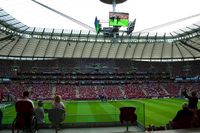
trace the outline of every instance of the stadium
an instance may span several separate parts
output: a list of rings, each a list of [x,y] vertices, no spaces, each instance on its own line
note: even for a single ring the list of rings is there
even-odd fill
[[[130,131],[139,132],[144,132],[148,130],[160,130],[168,132],[166,125],[173,119],[183,103],[188,102],[187,98],[182,95],[184,91],[190,92],[196,91],[199,99],[200,95],[200,21],[190,23],[175,31],[169,32],[157,32],[158,29],[189,20],[199,16],[200,14],[194,15],[158,26],[135,32],[122,31],[118,29],[120,23],[116,26],[112,23],[113,28],[111,33],[107,27],[99,31],[99,27],[91,27],[37,1],[33,0],[31,2],[43,8],[50,10],[90,30],[81,30],[52,28],[29,26],[6,11],[6,6],[0,6],[0,94],[0,108],[3,113],[2,125],[1,130],[7,132],[11,132],[12,124],[16,116],[15,101],[20,98],[25,90],[31,92],[31,98],[36,106],[37,101],[43,101],[43,105],[45,109],[51,109],[51,102],[57,94],[61,96],[64,103],[67,114],[58,132],[71,132],[75,129],[79,129],[73,132],[90,132],[90,127],[97,131],[103,129],[103,132],[124,132],[126,125],[120,122],[120,108],[127,107],[136,107],[135,112],[137,116],[137,121],[132,125],[130,122]],[[55,131],[50,128],[51,123],[48,117],[48,113],[45,113],[45,124],[36,132]],[[100,0],[101,3],[113,4],[111,0]],[[126,3],[126,0],[116,0],[115,4]],[[199,124],[192,130],[199,131]],[[129,23],[124,18],[125,24]],[[187,129],[182,132],[189,132]],[[198,108],[200,107],[200,103],[198,103]],[[106,129],[109,127],[113,129]],[[13,6],[6,3],[9,6]]]

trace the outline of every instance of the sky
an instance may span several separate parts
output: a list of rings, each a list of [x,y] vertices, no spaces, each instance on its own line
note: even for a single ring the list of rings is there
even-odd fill
[[[176,31],[189,25],[196,24],[200,24],[200,10],[199,6],[200,4],[200,0],[127,0],[127,1],[116,6],[116,12],[124,12],[129,13],[129,21],[133,21],[136,17],[136,23],[134,32],[144,31],[155,32],[167,32]],[[0,8],[2,8],[11,15],[20,21],[29,26],[34,27],[66,29],[83,30],[90,30],[82,26],[39,5],[35,3],[31,0],[0,0]],[[112,9],[112,5],[107,4],[103,3],[99,0],[37,0],[37,1],[69,16],[90,26],[90,27],[94,27],[94,20],[96,16],[102,23],[103,28],[108,26],[109,13]],[[166,23],[181,19],[185,20],[177,23],[171,24],[166,27]],[[197,15],[197,17],[193,17],[189,19],[182,19],[193,15]],[[163,24],[165,25],[158,28],[150,28]]]

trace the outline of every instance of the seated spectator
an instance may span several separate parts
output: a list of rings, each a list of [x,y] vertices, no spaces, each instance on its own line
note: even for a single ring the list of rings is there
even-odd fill
[[[64,104],[61,100],[62,100],[60,95],[56,95],[54,99],[54,100],[52,108],[56,108],[65,109]]]
[[[176,129],[183,128],[190,128],[192,127],[193,115],[194,115],[192,111],[190,109],[189,111],[188,105],[189,104],[185,103],[182,105],[182,109],[178,111],[176,115],[172,121],[173,122],[170,122],[172,128]]]
[[[52,109],[49,109],[48,112],[48,116],[49,120],[53,125],[54,127],[55,125],[56,131],[57,133],[57,131],[60,127],[61,122],[64,121],[66,115],[65,113],[65,109],[64,104],[61,100],[61,96],[60,95],[56,95],[54,98],[54,103],[53,101]]]
[[[192,122],[192,126],[195,127],[200,127],[200,110],[199,109],[197,110],[192,110],[194,114],[193,121]]]
[[[38,101],[38,106],[35,110],[35,114],[37,121],[38,124],[43,124],[44,122],[44,110],[42,101]]]
[[[200,110],[199,108],[196,112],[198,119],[197,117],[198,121],[197,124],[198,122],[198,127],[200,127]]]

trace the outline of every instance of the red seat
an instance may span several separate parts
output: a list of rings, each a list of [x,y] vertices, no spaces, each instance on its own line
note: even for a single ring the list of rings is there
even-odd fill
[[[128,130],[128,122],[131,122],[132,124],[136,122],[137,118],[137,115],[135,113],[136,108],[134,107],[121,107],[120,110],[120,122],[122,123],[126,122],[127,132]]]
[[[136,108],[134,107],[124,107],[120,108],[120,121],[121,123],[125,122],[129,122],[129,120],[132,124],[133,123],[137,120],[137,115],[135,113]]]
[[[21,129],[26,128],[24,127],[29,128],[30,128],[31,122],[34,112],[34,108],[31,102],[30,101],[20,100],[21,101],[17,101],[15,105],[16,113],[17,111],[16,121],[16,125],[15,123],[16,128]]]

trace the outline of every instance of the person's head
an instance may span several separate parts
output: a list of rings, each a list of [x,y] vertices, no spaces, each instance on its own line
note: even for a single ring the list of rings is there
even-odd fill
[[[59,103],[61,100],[61,96],[60,95],[56,95],[54,99],[56,103]]]
[[[23,94],[23,96],[24,98],[29,97],[29,92],[28,91],[24,91]]]
[[[197,95],[196,91],[192,91],[191,94],[192,97],[196,97]]]
[[[187,103],[183,103],[182,107],[183,109],[187,109],[188,108],[188,104]]]
[[[38,101],[38,107],[42,107],[43,106],[43,102],[42,101]]]

